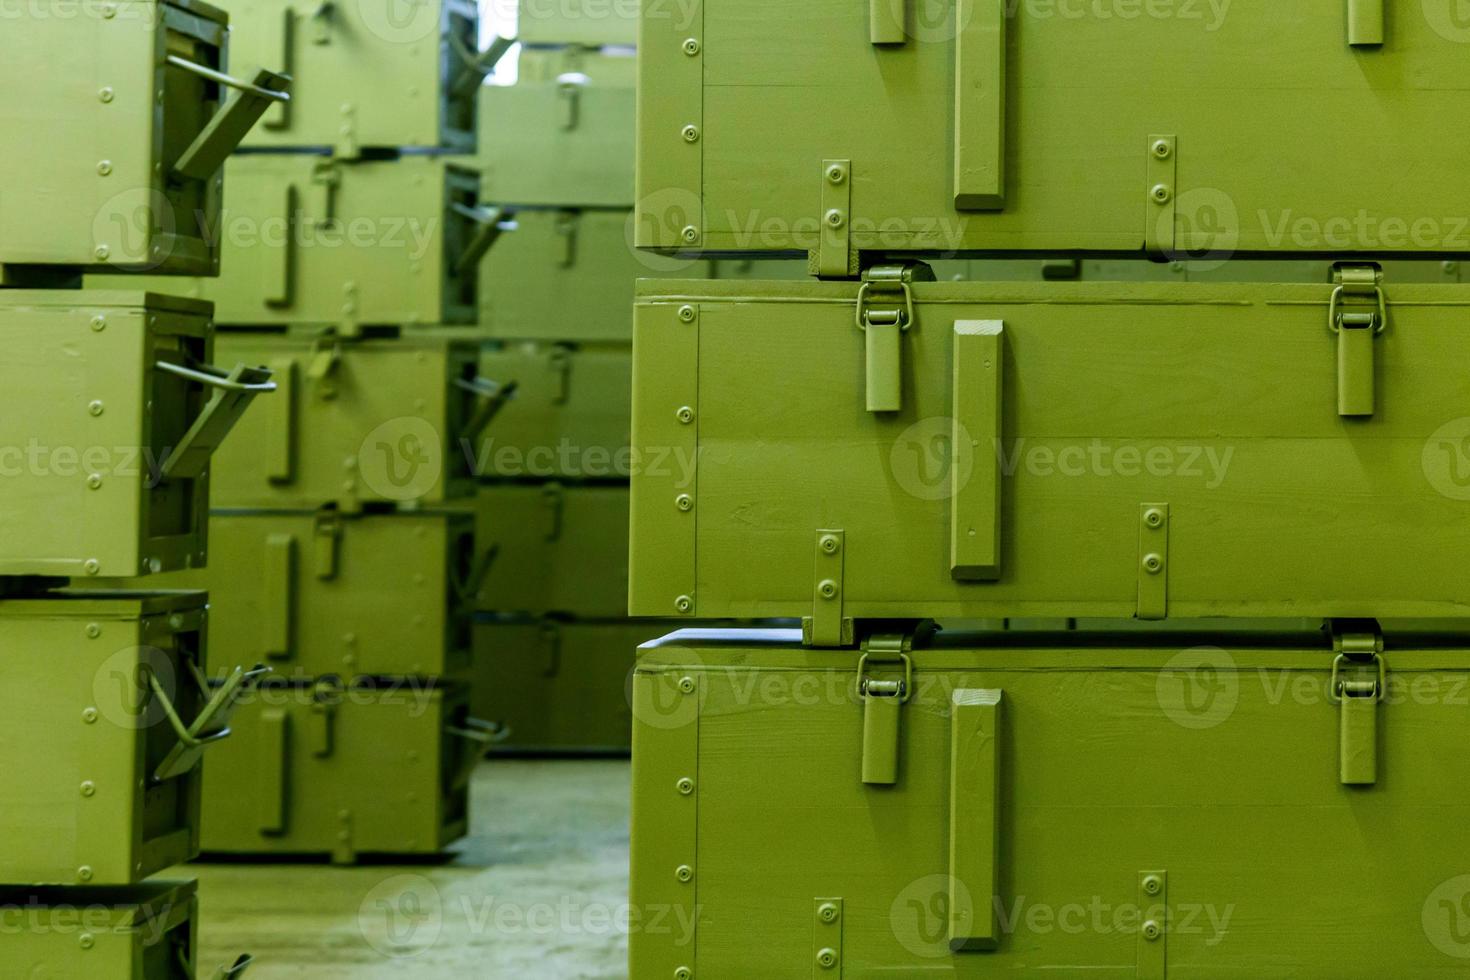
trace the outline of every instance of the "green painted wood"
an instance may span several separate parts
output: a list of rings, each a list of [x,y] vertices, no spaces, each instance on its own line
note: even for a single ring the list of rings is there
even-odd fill
[[[162,51],[208,70],[226,67],[228,17],[223,11],[196,0],[172,3],[131,0],[115,5],[110,16],[80,14],[67,0],[44,0],[12,19],[0,45],[0,88],[25,96],[8,98],[0,108],[4,184],[10,189],[0,213],[0,265],[42,264],[210,275],[218,272],[218,254],[208,235],[220,218],[221,188],[214,177],[175,179],[171,170],[220,107],[225,89],[164,60]]]
[[[482,551],[494,550],[496,557],[483,580],[477,598],[479,610],[501,614],[559,615],[586,618],[620,618],[626,614],[628,586],[627,570],[629,498],[626,485],[575,485],[514,483],[481,486],[476,499],[476,538]]]
[[[636,41],[638,4],[620,0],[519,0],[517,37],[526,44],[569,44],[595,47],[607,45],[632,45]]]
[[[152,775],[178,741],[156,696],[146,685],[144,670],[157,676],[186,725],[197,716],[205,702],[189,670],[202,665],[205,597],[202,593],[76,593],[37,599],[7,599],[0,614],[0,642],[9,653],[0,662],[0,689],[6,693],[0,716],[0,742],[6,749],[11,785],[0,801],[0,833],[25,845],[8,847],[0,857],[0,880],[61,885],[128,885],[195,856],[200,846],[200,769],[157,783]]]
[[[479,125],[484,134],[477,163],[482,173],[482,195],[498,204],[629,208],[633,203],[633,135],[635,102],[633,88],[588,81],[580,85],[567,78],[591,78],[573,72],[545,82],[523,80],[512,86],[487,86],[480,92]]]
[[[851,159],[853,172],[852,245],[858,251],[952,250],[1141,252],[1150,226],[1168,251],[1437,253],[1470,251],[1470,226],[1440,177],[1459,172],[1470,138],[1440,125],[1464,111],[1463,32],[1447,12],[1410,0],[1385,4],[1389,29],[1381,47],[1350,47],[1341,5],[1159,3],[1148,7],[1006,3],[1003,92],[986,75],[997,67],[987,47],[971,76],[974,32],[996,4],[947,1],[915,6],[906,44],[871,45],[868,3],[792,3],[787,0],[701,0],[674,15],[661,3],[643,17],[639,42],[639,245],[650,248],[719,251],[816,250],[823,224],[818,173],[823,159]],[[1007,180],[999,210],[989,194],[955,196],[956,149],[1002,160]],[[1176,182],[1157,203],[1147,179],[1152,133],[1173,135]],[[1414,179],[1407,179],[1401,147],[1414,145]],[[699,216],[691,240],[672,214]],[[987,104],[1002,94],[1003,137]],[[965,126],[956,134],[956,84],[970,94],[957,107]],[[701,46],[693,58],[679,47],[692,36]],[[702,134],[692,145],[680,133],[692,123]],[[1071,84],[1079,65],[1087,66],[1086,85]]]
[[[0,970],[5,976],[84,980],[102,976],[124,980],[193,980],[197,975],[197,885],[193,880],[152,882],[128,887],[26,888],[11,886],[0,892],[0,906],[22,919],[0,950]]]
[[[1470,461],[1460,454],[1467,383],[1453,368],[1469,297],[1460,286],[1387,284],[1390,326],[1377,343],[1379,410],[1371,419],[1343,419],[1337,412],[1336,340],[1326,324],[1330,285],[917,283],[918,324],[905,335],[906,398],[901,412],[878,416],[863,410],[864,341],[853,321],[856,284],[642,283],[635,327],[634,445],[639,455],[696,442],[697,480],[687,479],[692,511],[676,510],[670,474],[635,473],[632,502],[632,612],[664,616],[679,595],[691,595],[700,617],[811,616],[813,534],[817,528],[842,528],[847,540],[843,614],[859,618],[1132,617],[1138,610],[1140,563],[1138,520],[1143,503],[1169,504],[1167,615],[1174,617],[1462,617],[1467,578],[1457,545]],[[996,446],[950,456],[952,324],[973,318],[1005,322],[1007,380],[1002,412],[1002,574],[996,582],[955,582],[949,573],[951,467],[988,465]],[[674,414],[686,404],[697,408],[698,424],[679,429]],[[673,580],[672,572],[692,567],[697,595]],[[697,318],[679,333],[677,310],[697,307]]]
[[[211,393],[202,385],[157,370],[158,361],[194,366],[213,363],[213,340],[207,304],[137,292],[7,290],[0,294],[0,341],[8,352],[8,370],[0,402],[0,472],[4,472],[6,505],[0,511],[0,575],[117,577],[204,564],[206,547],[204,515],[209,499],[209,475],[159,481],[154,475],[205,407]]]
[[[231,332],[218,336],[219,357],[224,361],[269,364],[294,363],[299,385],[289,409],[246,415],[213,465],[213,503],[216,507],[315,510],[333,502],[350,512],[367,503],[439,503],[472,493],[471,456],[461,443],[461,431],[477,405],[477,397],[454,383],[476,375],[477,344],[441,333],[416,333],[398,338],[342,342],[336,366],[313,378],[314,343],[311,335]],[[290,449],[294,463],[286,480],[261,469],[261,457],[275,458]]]
[[[204,852],[262,855],[330,855],[338,862],[351,862],[360,854],[435,855],[466,832],[468,770],[481,752],[480,744],[450,733],[449,728],[463,726],[468,717],[468,690],[440,683],[398,679],[323,693],[310,685],[265,685],[236,714],[231,738],[204,769]],[[264,748],[279,749],[278,721],[262,725],[264,712],[286,712],[288,759],[279,774],[284,780],[285,820],[266,819],[250,802],[259,798]],[[314,744],[310,734],[315,727],[330,736],[326,744]]]
[[[471,598],[468,594],[478,561],[471,519],[464,515],[428,512],[349,517],[327,524],[311,512],[217,511],[210,516],[213,556],[208,568],[169,578],[169,586],[207,589],[211,606],[211,644],[207,658],[213,667],[266,663],[279,676],[300,681],[327,674],[425,677],[459,673],[469,665]],[[330,533],[334,568],[329,575],[318,554],[318,542]]]
[[[718,979],[812,975],[812,896],[842,895],[844,975],[980,977],[1042,970],[1058,976],[1137,976],[1141,872],[1167,871],[1167,967],[1170,975],[1215,977],[1452,977],[1464,972],[1465,825],[1467,760],[1454,748],[1468,735],[1464,638],[1440,649],[1390,643],[1389,664],[1401,698],[1382,708],[1381,779],[1375,788],[1345,787],[1338,780],[1338,708],[1326,698],[1333,652],[1321,636],[1261,642],[1224,637],[1193,651],[1169,640],[1113,636],[1106,644],[959,637],[915,653],[916,698],[905,707],[900,784],[891,788],[863,787],[859,777],[862,708],[853,697],[855,653],[802,650],[797,635],[691,631],[641,650],[635,691],[693,678],[701,699],[697,722],[654,712],[634,755],[633,893],[637,903],[662,900],[668,877],[667,841],[688,839],[686,801],[669,791],[668,757],[697,749],[696,891],[700,910],[696,931],[631,936],[633,971],[693,951],[694,976]],[[997,912],[999,946],[992,952],[951,952],[946,925],[950,830],[951,692],[977,689],[1003,691],[997,898],[971,895]]]
[[[231,5],[233,62],[243,65],[286,66],[293,79],[291,104],[271,111],[245,141],[245,146],[273,148],[332,147],[338,155],[354,156],[364,148],[435,147],[473,153],[475,138],[475,84],[456,92],[454,84],[468,67],[467,56],[479,53],[479,17],[475,5],[461,0],[439,0],[398,11],[380,5],[335,5],[328,9],[304,0],[249,0]]]

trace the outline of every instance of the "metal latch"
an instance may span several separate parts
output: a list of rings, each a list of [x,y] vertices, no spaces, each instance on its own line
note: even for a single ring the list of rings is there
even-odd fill
[[[912,282],[935,281],[932,269],[920,262],[872,267],[864,273],[856,304],[855,324],[866,336],[866,409],[870,412],[896,412],[902,409],[902,337],[916,322]]]
[[[1378,712],[1387,690],[1386,664],[1383,656],[1384,642],[1376,623],[1333,624],[1334,659],[1328,697],[1340,709],[1340,782],[1349,786],[1369,786],[1377,783]]]
[[[313,756],[319,758],[331,758],[335,748],[335,718],[337,709],[345,699],[346,688],[340,678],[328,677],[317,681],[313,688],[308,737],[308,742]]]
[[[911,648],[912,637],[906,635],[874,636],[869,640],[859,661],[857,689],[863,702],[864,714],[862,762],[862,782],[867,785],[889,786],[897,784],[902,705],[910,699],[913,689],[913,670],[911,658],[906,651]],[[902,667],[903,679],[869,677],[870,668],[883,664]]]
[[[329,333],[318,337],[313,343],[306,373],[309,381],[313,383],[317,396],[323,400],[330,400],[336,397],[338,390],[336,375],[342,359],[342,352],[339,338]]]
[[[339,544],[343,533],[342,521],[339,513],[334,507],[317,511],[313,521],[314,561],[315,573],[318,580],[327,581],[335,579],[338,573]]]
[[[579,124],[582,92],[591,81],[588,75],[578,72],[568,72],[557,77],[556,82],[560,105],[560,127],[564,132],[576,129]]]
[[[551,542],[557,541],[561,537],[564,505],[564,492],[560,484],[552,482],[544,485],[542,491],[543,515],[543,534],[546,541]]]
[[[1338,411],[1342,417],[1365,417],[1375,413],[1375,379],[1376,371],[1375,338],[1386,330],[1388,321],[1386,296],[1381,286],[1382,272],[1376,265],[1349,265],[1337,267],[1335,273],[1338,283],[1332,295],[1329,308],[1329,329],[1338,337]]]
[[[314,163],[310,180],[314,198],[312,202],[314,215],[310,220],[314,226],[324,228],[335,226],[337,198],[342,179],[340,166],[336,161],[324,160]]]

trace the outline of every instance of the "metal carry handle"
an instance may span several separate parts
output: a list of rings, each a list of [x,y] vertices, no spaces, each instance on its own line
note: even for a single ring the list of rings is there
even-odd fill
[[[243,694],[252,689],[261,678],[272,671],[268,667],[258,665],[249,670],[237,666],[208,699],[192,724],[185,725],[162,683],[152,670],[145,671],[149,687],[164,713],[178,741],[155,770],[152,777],[158,783],[179,777],[196,767],[206,746],[227,738],[231,733],[229,724]],[[208,695],[208,682],[193,662],[188,664],[192,678],[201,692]]]
[[[447,732],[458,737],[487,746],[503,743],[511,736],[512,730],[506,724],[467,717],[462,725],[450,725],[445,728]]]
[[[457,597],[462,601],[470,602],[478,595],[489,572],[499,556],[500,546],[498,542],[485,551],[479,558],[467,577],[461,578],[456,572],[452,578],[451,585]]]
[[[468,46],[457,34],[450,32],[448,36],[450,45],[462,62],[462,69],[450,84],[450,93],[456,97],[468,97],[480,85],[484,78],[493,72],[497,65],[517,42],[516,38],[495,37],[485,51],[476,51]]]
[[[228,373],[212,366],[193,367],[168,361],[157,361],[154,366],[159,371],[214,390],[215,394],[167,457],[155,475],[161,482],[173,479],[197,479],[204,473],[212,455],[257,395],[274,392],[277,388],[269,368],[238,365]]]
[[[462,277],[474,270],[503,232],[502,224],[510,215],[508,209],[473,207],[456,202],[450,205],[451,211],[469,219],[480,226],[465,247],[455,265],[455,274]]]
[[[482,376],[467,379],[463,378],[455,379],[455,386],[482,399],[482,404],[466,421],[460,435],[462,442],[474,442],[518,391],[518,381],[498,382]]]
[[[165,58],[168,64],[229,88],[273,102],[285,103],[290,101],[289,92],[282,90],[274,90],[255,83],[247,82],[220,71],[203,66],[176,55],[169,55]]]

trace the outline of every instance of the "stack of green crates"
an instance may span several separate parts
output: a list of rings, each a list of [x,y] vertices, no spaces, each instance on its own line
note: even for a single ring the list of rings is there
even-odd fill
[[[289,79],[264,69],[233,77],[227,60],[228,20],[222,11],[191,0],[79,9],[63,2],[31,4],[0,32],[0,148],[0,331],[7,354],[0,372],[0,451],[5,456],[0,529],[0,730],[7,786],[0,798],[0,920],[0,976],[193,980],[199,970],[195,883],[147,880],[200,853],[202,760],[231,745],[231,720],[262,672],[212,650],[206,675],[207,600],[203,592],[159,591],[153,575],[206,566],[211,457],[257,395],[277,398],[269,372],[217,350],[209,304],[143,289],[130,274],[213,275],[219,252],[202,228],[220,217],[222,160],[269,106],[285,100]],[[83,291],[84,271],[130,273],[108,291]],[[99,587],[100,582],[141,576],[147,591]],[[243,959],[206,976],[236,977],[249,962]]]
[[[434,855],[467,831],[469,773],[499,729],[470,715],[471,596],[486,564],[457,501],[473,493],[470,448],[514,388],[482,376],[473,325],[478,315],[478,262],[498,231],[496,215],[481,206],[474,158],[477,94],[502,45],[480,53],[478,9],[464,0],[436,0],[394,13],[378,6],[251,0],[238,8],[239,57],[284,59],[295,75],[295,99],[271,111],[226,168],[231,191],[220,226],[225,275],[192,286],[216,305],[222,356],[272,367],[279,397],[242,423],[237,443],[214,463],[214,539],[221,560],[183,581],[210,588],[215,655],[268,664],[275,673],[237,719],[235,739],[205,784],[203,849],[228,854],[327,856],[346,863],[363,854]]]
[[[1470,491],[1470,385],[1464,372],[1470,227],[1462,189],[1470,93],[1463,70],[1470,33],[1450,4],[1387,0],[1310,4],[701,1],[640,7],[636,244],[661,257],[805,254],[810,281],[641,281],[634,296],[633,449],[694,460],[692,468],[642,468],[631,477],[630,612],[690,626],[641,648],[633,681],[632,905],[669,909],[690,928],[630,937],[631,977],[1051,976],[1360,978],[1458,976],[1470,956],[1469,763],[1470,605],[1463,542]],[[714,617],[800,619],[791,630],[694,629]]]
[[[503,214],[502,232],[483,261],[479,291],[484,373],[517,380],[519,390],[477,447],[477,532],[494,557],[479,593],[474,698],[477,712],[506,722],[510,734],[498,750],[516,753],[628,752],[632,723],[625,691],[635,646],[661,632],[657,625],[630,622],[627,618],[627,553],[631,356],[633,282],[641,276],[675,274],[701,262],[644,258],[631,248],[633,191],[634,19],[608,5],[523,3],[520,12],[518,81],[510,86],[486,86],[481,97],[481,132],[505,135],[480,141],[481,195]]]

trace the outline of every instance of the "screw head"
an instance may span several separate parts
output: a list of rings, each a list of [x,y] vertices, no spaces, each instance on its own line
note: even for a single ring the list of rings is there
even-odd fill
[[[690,512],[693,508],[694,502],[691,496],[687,494],[681,494],[676,499],[676,505],[679,510],[683,512]]]
[[[1143,562],[1145,570],[1151,574],[1157,574],[1163,569],[1163,559],[1161,555],[1157,554],[1150,554],[1145,557]]]
[[[96,789],[94,782],[87,780],[80,783],[80,792],[82,796],[90,798],[95,795]]]
[[[693,693],[696,688],[696,683],[691,676],[685,676],[678,681],[678,686],[681,692],[688,694]]]
[[[1142,929],[1145,939],[1151,942],[1158,940],[1162,934],[1162,928],[1158,922],[1151,920],[1144,923]]]
[[[1162,511],[1155,509],[1149,509],[1145,515],[1145,520],[1148,526],[1152,528],[1157,528],[1163,525],[1164,519]]]
[[[95,332],[102,332],[106,327],[106,321],[105,317],[99,315],[93,317],[90,321],[90,327]]]
[[[104,413],[105,407],[103,402],[99,400],[94,400],[89,403],[88,408],[89,414],[95,417],[100,416]]]
[[[85,629],[85,633],[88,638],[95,639],[101,635],[101,628],[99,623],[89,623]]]
[[[838,589],[837,583],[833,580],[827,579],[819,583],[818,590],[821,596],[825,599],[832,599],[837,595]]]
[[[697,316],[697,310],[691,305],[682,305],[678,311],[678,316],[681,321],[687,323],[693,322]]]
[[[81,881],[86,882],[91,881],[94,875],[93,869],[89,866],[81,866],[77,872],[77,878]]]
[[[90,489],[96,490],[101,488],[103,481],[102,475],[94,473],[89,475],[87,479],[87,484]]]
[[[676,784],[676,788],[681,795],[687,796],[692,794],[695,788],[693,780],[687,777],[678,780]]]
[[[111,103],[114,99],[115,95],[114,91],[111,87],[105,86],[99,90],[98,95],[99,100],[103,103]]]
[[[83,568],[86,574],[96,576],[100,571],[100,562],[96,559],[89,559],[85,561]]]
[[[93,935],[89,933],[84,933],[79,936],[79,944],[82,949],[89,950],[93,948],[95,944],[95,939]]]
[[[691,969],[685,966],[681,966],[675,969],[674,974],[675,980],[692,980],[693,974]]]
[[[818,910],[819,919],[826,923],[831,923],[836,920],[838,913],[837,907],[831,903],[824,903]]]
[[[1163,184],[1153,186],[1151,194],[1154,201],[1160,204],[1166,204],[1172,197],[1172,193],[1169,187]]]
[[[838,957],[837,951],[831,948],[824,948],[817,953],[816,959],[818,965],[824,969],[831,969],[836,965]]]
[[[678,612],[687,614],[692,611],[694,605],[692,597],[685,595],[680,595],[675,602],[675,607]]]
[[[97,165],[97,173],[101,176],[107,176],[111,174],[113,170],[113,166],[111,162],[107,160],[102,160]]]
[[[1153,145],[1152,149],[1155,156],[1159,159],[1166,159],[1171,155],[1172,151],[1170,144],[1165,140],[1158,140]]]
[[[110,247],[104,244],[101,244],[95,247],[94,253],[95,257],[100,260],[106,260],[110,255]]]
[[[699,232],[697,228],[691,225],[684,228],[683,233],[683,237],[686,242],[691,244],[696,243],[699,239]]]
[[[688,143],[694,143],[698,141],[700,137],[700,132],[697,126],[691,124],[684,126],[681,132],[683,139]]]
[[[834,164],[828,168],[826,175],[829,182],[835,185],[840,185],[846,180],[847,174],[846,170],[843,166]]]
[[[701,46],[698,39],[692,37],[686,39],[683,43],[682,47],[685,54],[691,57],[695,56],[701,51]]]
[[[831,209],[826,213],[825,218],[826,224],[833,229],[840,229],[845,225],[846,221],[845,216],[841,210],[837,209]]]
[[[97,720],[99,716],[98,710],[94,707],[86,707],[82,713],[83,723],[90,724],[94,724]]]
[[[834,554],[839,550],[840,544],[835,535],[824,535],[820,540],[820,546],[823,552],[827,554]]]
[[[1162,889],[1162,881],[1156,876],[1147,876],[1143,882],[1143,887],[1146,893],[1150,895],[1158,895]]]
[[[675,875],[678,881],[685,883],[692,881],[694,874],[692,867],[685,865],[681,865],[676,870]]]
[[[694,418],[694,412],[691,406],[682,406],[677,410],[676,415],[678,421],[684,424],[691,424]]]

